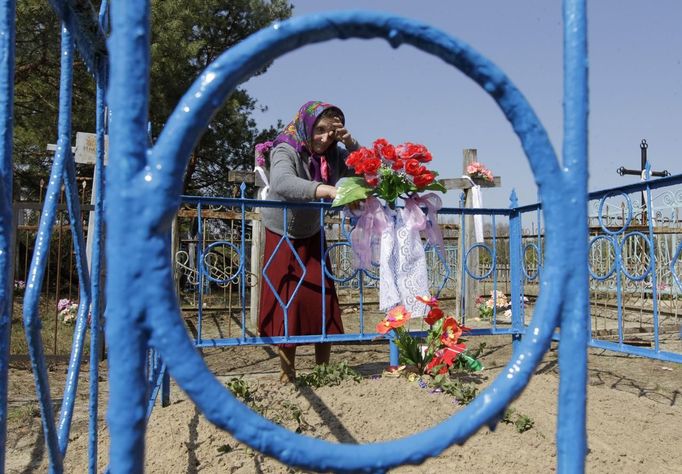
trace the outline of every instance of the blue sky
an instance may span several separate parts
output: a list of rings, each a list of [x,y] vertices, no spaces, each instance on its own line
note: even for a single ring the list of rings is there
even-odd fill
[[[462,149],[477,148],[479,159],[502,178],[502,188],[484,190],[485,207],[506,207],[511,189],[516,189],[521,204],[535,203],[537,190],[518,139],[491,98],[463,74],[436,58],[405,45],[393,50],[385,40],[337,40],[306,46],[276,60],[266,73],[242,85],[269,110],[254,117],[260,126],[289,121],[300,105],[309,99],[322,99],[340,106],[346,114],[348,128],[363,145],[383,136],[395,144],[408,141],[426,144],[434,155],[433,167],[444,177],[459,177],[462,173]],[[674,174],[682,173],[682,39],[682,2],[675,0],[599,0],[588,2],[590,77],[589,189],[597,190],[638,181],[636,177],[620,177],[616,172],[617,167],[638,168],[640,163],[639,141],[645,138],[649,144],[649,159],[655,170],[666,169]],[[563,117],[562,102],[562,14],[560,1],[534,0],[496,1],[310,0],[294,2],[294,17],[327,10],[364,9],[387,12],[425,22],[471,45],[501,68],[526,97],[547,130],[557,154],[561,157]],[[445,204],[455,205],[458,193],[450,192]]]

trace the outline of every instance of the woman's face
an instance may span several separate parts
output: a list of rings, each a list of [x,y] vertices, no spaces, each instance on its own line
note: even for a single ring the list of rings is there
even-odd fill
[[[332,117],[323,117],[318,119],[313,128],[311,143],[313,153],[318,154],[324,154],[330,146],[336,139],[336,131],[341,125],[340,121],[336,118]]]

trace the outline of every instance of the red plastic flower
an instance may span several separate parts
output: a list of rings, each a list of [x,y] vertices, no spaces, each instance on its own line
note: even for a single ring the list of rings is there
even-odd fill
[[[374,173],[380,165],[380,160],[375,156],[373,151],[363,147],[356,151],[351,153],[346,159],[347,166],[353,168],[356,174],[360,175],[366,172]],[[374,171],[370,171],[375,164],[373,161],[368,169],[367,164],[372,160],[377,160],[376,168]]]
[[[423,187],[427,186],[434,181],[435,177],[433,173],[427,171],[414,177],[414,184],[418,187]]]
[[[444,312],[439,308],[437,307],[433,307],[424,319],[427,324],[432,325],[436,323],[438,321],[444,316]]]
[[[363,163],[363,169],[365,173],[372,174],[376,174],[381,165],[381,160],[375,156],[371,156],[366,159]]]
[[[373,146],[376,156],[392,161],[397,158],[394,146],[390,144],[387,140],[383,138],[379,138],[374,142]]]
[[[408,159],[405,164],[405,171],[410,175],[414,176],[418,174],[419,174],[420,169],[420,165],[418,161],[414,159]]]
[[[442,375],[447,374],[448,370],[448,365],[444,363],[442,356],[434,355],[434,356],[424,369],[424,373],[430,373],[433,375]],[[438,367],[437,373],[434,373],[434,369]],[[436,354],[438,354],[439,350]]]
[[[378,333],[383,334],[387,333],[388,331],[402,326],[411,318],[411,315],[402,304],[389,310],[385,318],[377,324],[376,329]]]
[[[417,296],[414,298],[430,307],[437,307],[438,305],[438,300],[434,297]]]
[[[420,162],[430,162],[432,159],[432,155],[424,145],[407,142],[407,143],[400,145],[396,147],[396,151],[399,157],[404,160],[413,159],[417,160]]]
[[[464,331],[468,331],[468,328],[459,325],[455,319],[449,316],[443,323],[443,332],[441,336],[441,343],[445,345],[454,349],[458,346],[457,341]]]

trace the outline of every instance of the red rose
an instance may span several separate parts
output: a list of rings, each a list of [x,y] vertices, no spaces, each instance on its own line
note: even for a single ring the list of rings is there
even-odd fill
[[[376,169],[372,170],[372,168],[367,169],[367,162],[370,160],[378,160],[375,155],[373,151],[363,147],[356,151],[350,154],[345,161],[348,166],[354,169],[356,175],[361,175],[366,172],[375,172]]]
[[[404,160],[414,159],[422,162],[426,162],[431,161],[432,157],[429,151],[424,145],[407,142],[407,143],[400,145],[395,149],[399,157]]]
[[[426,162],[430,162],[432,160],[432,156],[430,152],[429,151],[425,149],[424,153],[421,156],[420,161],[424,163]]]
[[[363,165],[363,169],[365,173],[370,174],[375,174],[381,166],[381,161],[377,156],[372,155],[364,160]]]
[[[392,166],[392,169],[396,171],[398,171],[402,170],[404,166],[404,162],[402,160],[398,159],[397,159],[393,162]]]
[[[419,166],[419,162],[415,159],[408,159],[405,165],[405,171],[409,174],[414,176],[418,174],[420,165]]]
[[[388,143],[385,139],[381,138],[375,141],[373,145],[374,151],[376,156],[392,161],[396,159],[396,154],[394,146]]]
[[[362,158],[362,154],[360,150],[353,152],[349,154],[345,161],[346,165],[350,167],[355,168],[357,164],[361,162]]]
[[[435,178],[434,174],[428,171],[424,172],[426,173],[420,174],[414,177],[414,184],[418,187],[423,187],[427,186],[433,182]]]
[[[375,174],[368,174],[366,175],[365,176],[365,181],[366,181],[368,185],[374,187],[378,185],[378,176]]]

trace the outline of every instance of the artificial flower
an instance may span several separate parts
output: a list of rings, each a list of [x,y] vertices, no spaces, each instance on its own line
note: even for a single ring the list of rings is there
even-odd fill
[[[445,319],[443,325],[441,338],[441,342],[445,345],[452,348],[456,348],[459,338],[465,330],[468,330],[468,328],[459,325],[455,319],[451,317]]]
[[[418,295],[414,298],[426,305],[432,307],[437,307],[439,303],[438,304],[438,300],[434,297],[420,296]]]
[[[490,182],[494,182],[494,177],[491,170],[485,167],[482,163],[477,162],[473,162],[467,165],[466,171],[469,176],[473,179],[481,179]]]
[[[396,151],[399,157],[404,160],[414,159],[420,162],[430,162],[432,159],[432,155],[424,145],[407,142],[407,143],[400,145],[396,147]]]
[[[431,172],[427,171],[414,177],[414,182],[416,186],[420,187],[424,187],[428,185],[434,181],[435,177]]]
[[[444,313],[441,309],[437,307],[432,307],[426,317],[424,319],[425,322],[431,326],[441,319],[444,315]]]
[[[340,186],[332,206],[337,207],[374,196],[383,199],[387,202],[394,203],[398,197],[407,198],[417,193],[427,190],[446,192],[445,188],[442,183],[436,180],[437,173],[426,168],[422,163],[426,163],[432,160],[431,154],[424,145],[410,143],[394,146],[383,138],[375,140],[371,149],[363,147],[349,154],[345,161],[346,165],[353,170],[357,177],[346,178]]]
[[[408,159],[405,164],[405,171],[410,175],[414,176],[419,172],[420,166],[419,162],[417,160],[413,159]]]
[[[377,324],[376,329],[379,334],[386,334],[389,330],[398,328],[402,326],[411,318],[411,315],[402,304],[389,310],[385,318]]]

